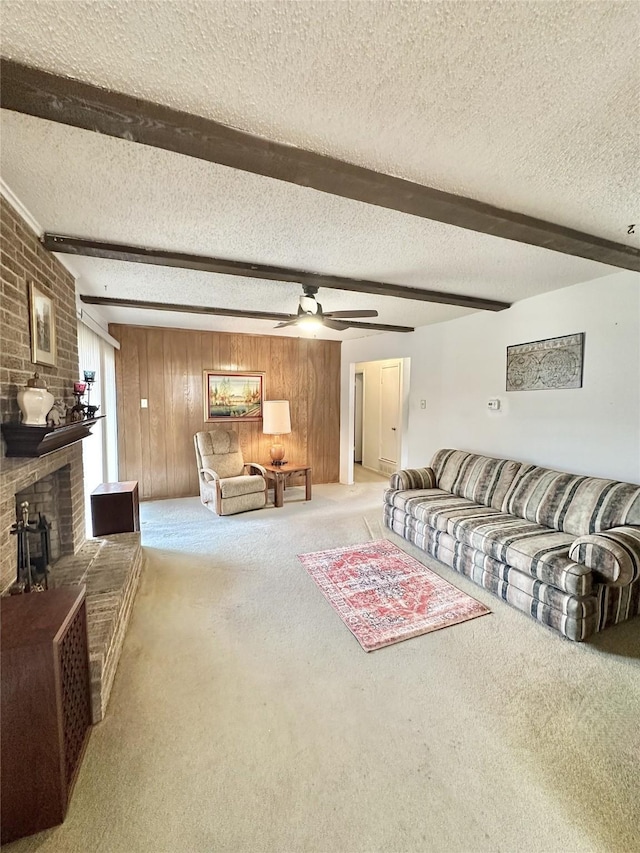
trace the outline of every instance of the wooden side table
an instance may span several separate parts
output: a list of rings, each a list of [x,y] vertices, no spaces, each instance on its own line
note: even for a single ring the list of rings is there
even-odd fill
[[[91,729],[91,704],[85,596],[85,586],[76,586],[1,598],[1,706],[2,718],[1,741],[1,843],[5,843],[48,828],[63,822]]]
[[[91,507],[94,537],[127,532],[136,532],[140,530],[139,511],[138,484],[136,480],[116,483],[105,483],[95,489],[91,495]]]
[[[291,463],[287,463],[280,466],[276,466],[272,464],[263,464],[268,487],[272,482],[274,490],[274,505],[279,508],[283,506],[285,482],[291,475],[304,473],[305,477],[305,501],[311,500],[312,494],[312,481],[311,476],[312,470],[310,466]]]

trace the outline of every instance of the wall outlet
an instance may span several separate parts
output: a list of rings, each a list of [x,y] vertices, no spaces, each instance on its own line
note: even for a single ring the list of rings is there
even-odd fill
[[[420,408],[422,409],[426,409],[427,402],[425,399],[421,399],[423,400],[420,400]]]
[[[141,398],[140,403],[140,407],[143,409],[147,409],[148,407],[148,400],[145,398]]]
[[[492,410],[499,410],[500,408],[500,403],[499,399],[490,399],[487,404],[489,409]]]

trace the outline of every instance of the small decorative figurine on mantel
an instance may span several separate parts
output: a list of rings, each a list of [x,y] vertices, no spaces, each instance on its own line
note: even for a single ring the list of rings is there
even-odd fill
[[[55,428],[65,423],[68,408],[66,402],[61,399],[57,399],[49,412],[47,416],[47,425]]]

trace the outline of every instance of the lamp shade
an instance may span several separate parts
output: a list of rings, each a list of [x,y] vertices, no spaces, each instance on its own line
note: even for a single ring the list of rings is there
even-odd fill
[[[291,433],[291,427],[289,401],[285,400],[275,400],[271,401],[264,401],[263,406],[263,434],[280,435]]]

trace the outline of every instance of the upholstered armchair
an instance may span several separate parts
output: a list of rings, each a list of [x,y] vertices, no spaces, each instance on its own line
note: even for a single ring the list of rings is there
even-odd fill
[[[201,500],[203,505],[218,515],[223,516],[264,507],[267,500],[267,483],[263,475],[264,467],[254,463],[244,463],[242,452],[239,446],[238,435],[234,431],[221,428],[196,433],[194,437],[195,450],[198,469]]]

